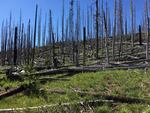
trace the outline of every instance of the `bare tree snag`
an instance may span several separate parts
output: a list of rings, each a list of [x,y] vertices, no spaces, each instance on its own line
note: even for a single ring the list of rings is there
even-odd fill
[[[108,36],[107,23],[106,16],[104,10],[103,12],[104,18],[104,22],[105,32],[106,36],[105,34],[105,46],[106,58],[105,65],[108,65],[109,63],[109,53],[108,44],[108,40],[109,36],[108,38],[109,34]]]
[[[83,65],[85,66],[86,65],[85,60],[86,62],[86,28],[84,26],[83,31]]]
[[[99,5],[98,7],[99,3],[99,0],[96,0],[96,59],[100,58],[99,57],[98,53],[99,55]]]
[[[148,16],[147,20],[148,18],[147,23],[148,21],[147,26],[147,39],[146,52],[146,59],[149,59],[149,39],[150,35],[149,30],[150,29],[149,26],[149,22],[150,20]]]
[[[142,37],[141,26],[139,24],[139,45],[142,45]]]
[[[113,30],[114,28],[113,32],[113,36],[112,49],[112,57],[114,61],[115,58],[115,46],[116,32],[116,24],[117,10],[117,2],[118,1],[114,0],[114,25]]]
[[[15,26],[15,30],[14,43],[14,64],[16,67],[17,63],[17,42],[18,34],[17,36],[18,32],[18,28],[16,27]]]
[[[131,21],[131,29],[132,33],[131,38],[131,45],[133,51],[134,43],[134,12],[133,8],[134,10],[133,4],[133,0],[130,0],[130,7]]]
[[[36,5],[35,18],[34,33],[34,43],[33,48],[32,61],[32,66],[34,66],[34,62],[35,54],[36,42],[36,32],[37,20],[37,15],[38,5]]]
[[[65,63],[65,59],[64,50],[64,0],[63,0],[63,4],[62,15],[62,44],[61,47],[62,45],[61,49],[62,59],[63,65]]]

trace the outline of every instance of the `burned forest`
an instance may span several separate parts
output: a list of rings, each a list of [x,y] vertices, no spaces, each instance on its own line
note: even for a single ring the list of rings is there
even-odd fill
[[[9,16],[4,18],[0,19],[1,24],[0,39],[0,112],[31,113],[37,113],[41,112],[48,113],[112,113],[150,113],[150,41],[150,0],[82,0],[56,0],[56,2],[60,2],[61,6],[60,8],[53,0],[48,2],[48,3],[52,4],[45,13],[45,8],[48,6],[46,0],[40,3],[35,1],[31,8],[29,4],[29,10],[34,8],[34,12],[25,12],[20,10],[19,18],[16,18],[16,13],[10,10]],[[26,14],[32,13],[32,17],[27,19]]]

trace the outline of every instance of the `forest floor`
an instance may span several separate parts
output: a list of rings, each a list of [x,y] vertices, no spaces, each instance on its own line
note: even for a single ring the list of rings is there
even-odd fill
[[[102,95],[106,95],[118,97],[122,97],[142,99],[150,99],[150,69],[135,69],[131,70],[111,70],[95,72],[90,72],[67,75],[63,74],[58,74],[39,76],[44,78],[48,77],[59,78],[64,78],[64,80],[52,81],[38,82],[36,76],[33,81],[37,81],[35,85],[31,87],[32,91],[29,89],[17,94],[4,99],[0,99],[0,112],[7,111],[9,112],[13,110],[9,108],[28,108],[22,111],[18,110],[15,112],[41,112],[56,113],[68,112],[77,113],[81,112],[88,113],[141,113],[150,113],[150,104],[139,103],[117,102],[111,102],[107,101],[102,104],[83,104],[82,102],[94,101],[102,99],[102,98],[91,95],[90,94],[94,93]],[[27,79],[23,81],[12,81],[7,78],[2,70],[0,73],[0,94],[4,93],[13,89],[25,83],[29,83],[31,79]],[[35,109],[30,109],[27,107],[44,106],[51,105],[54,106],[42,107]],[[78,91],[87,92],[89,93],[86,95],[82,95],[78,93]],[[68,105],[63,105],[63,103],[72,103]],[[74,104],[80,102],[82,103],[80,105]]]

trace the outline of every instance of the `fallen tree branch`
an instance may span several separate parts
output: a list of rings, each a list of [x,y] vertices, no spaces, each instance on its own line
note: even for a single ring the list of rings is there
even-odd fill
[[[95,72],[98,70],[94,69],[90,69],[82,67],[78,68],[74,68],[66,69],[60,69],[46,70],[35,73],[30,74],[33,75],[37,75],[35,76],[46,75],[59,74],[70,73],[74,73],[87,72]]]
[[[3,99],[14,95],[20,93],[28,88],[28,86],[27,85],[23,85],[15,89],[5,93],[1,94],[0,95],[0,100],[2,100]]]
[[[119,65],[119,63],[117,66],[113,66],[113,63],[111,66],[111,64],[107,66],[103,65],[88,66],[84,67],[79,67],[64,69],[60,69],[46,70],[35,73],[30,74],[33,75],[40,76],[43,75],[41,76],[48,75],[60,74],[71,73],[75,73],[90,72],[94,72],[106,70],[121,70],[136,69],[141,69],[145,68],[150,67],[150,65],[146,64],[140,65],[141,66],[137,65],[133,65],[129,66],[129,65],[125,65],[125,63],[123,63]],[[150,59],[148,60],[139,60],[135,62],[137,62],[150,61]],[[128,63],[130,64],[132,62]]]
[[[81,95],[81,96],[90,95],[95,97],[99,97],[106,100],[113,100],[115,102],[126,103],[131,104],[135,104],[139,103],[144,104],[150,104],[150,99],[144,99],[134,98],[128,97],[114,96],[105,95],[97,93],[92,93],[80,91],[74,91],[77,93]]]
[[[41,78],[38,80],[43,81],[69,81],[71,79],[63,78],[56,78],[48,77],[44,77],[46,78]]]
[[[75,90],[74,91],[70,91],[70,93],[76,93],[80,95],[80,96],[84,96],[88,95],[92,96],[106,100],[113,100],[116,104],[117,102],[121,103],[136,104],[134,103],[138,104],[136,103],[146,104],[150,104],[150,99],[143,99],[135,98],[127,97],[115,96],[105,95],[98,93],[87,92]],[[62,94],[66,94],[67,92],[63,90],[46,90],[50,93],[55,93]]]
[[[18,111],[33,110],[44,109],[52,107],[54,107],[63,106],[61,107],[66,106],[76,105],[81,106],[85,105],[96,106],[102,105],[108,103],[109,104],[113,104],[113,103],[112,99],[111,101],[105,100],[91,100],[89,101],[81,101],[69,103],[63,103],[55,104],[47,105],[32,107],[28,107],[24,108],[26,107],[20,108],[14,108],[4,109],[0,109],[0,112],[11,112]]]

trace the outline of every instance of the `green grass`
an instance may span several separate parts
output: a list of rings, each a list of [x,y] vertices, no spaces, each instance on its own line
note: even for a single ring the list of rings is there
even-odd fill
[[[82,73],[78,74],[75,76],[71,77],[71,80],[67,82],[58,81],[58,82],[47,83],[47,84],[42,87],[49,88],[59,88],[66,89],[64,90],[75,88],[73,89],[78,89],[87,91],[91,91],[100,92],[111,95],[116,95],[134,97],[147,98],[149,97],[150,99],[150,87],[149,89],[150,83],[150,76],[146,75],[144,71],[145,70],[129,70],[127,71],[122,70],[118,71],[105,71],[94,73]],[[147,73],[149,73],[148,71]]]
[[[87,100],[94,99],[94,97],[88,96],[81,97],[77,94],[69,92],[69,91],[73,89],[92,92],[99,92],[103,94],[118,96],[122,96],[133,97],[139,98],[150,99],[150,71],[149,69],[146,73],[145,70],[140,70],[134,69],[136,70],[122,70],[108,71],[104,71],[93,73],[83,73],[77,74],[71,77],[70,76],[70,81],[66,81],[48,82],[46,84],[42,84],[38,85],[41,86],[38,88],[51,89],[62,89],[66,91],[67,93],[63,95],[57,94],[49,94],[46,92],[42,94],[36,95],[32,95],[28,96],[24,93],[21,93],[11,97],[1,100],[0,104],[0,108],[7,108],[26,107],[37,106],[41,105],[68,102],[73,102],[81,100]],[[141,112],[148,113],[150,112],[150,108],[147,106],[137,104],[131,105],[123,104],[119,104],[115,106],[104,105],[99,107],[93,108],[94,112],[97,112],[108,113],[113,111],[114,108],[117,113],[139,113]],[[13,82],[6,79],[0,81],[0,86],[7,87],[5,86],[14,87],[23,83],[19,82]],[[60,76],[62,75],[58,75],[56,76]]]

